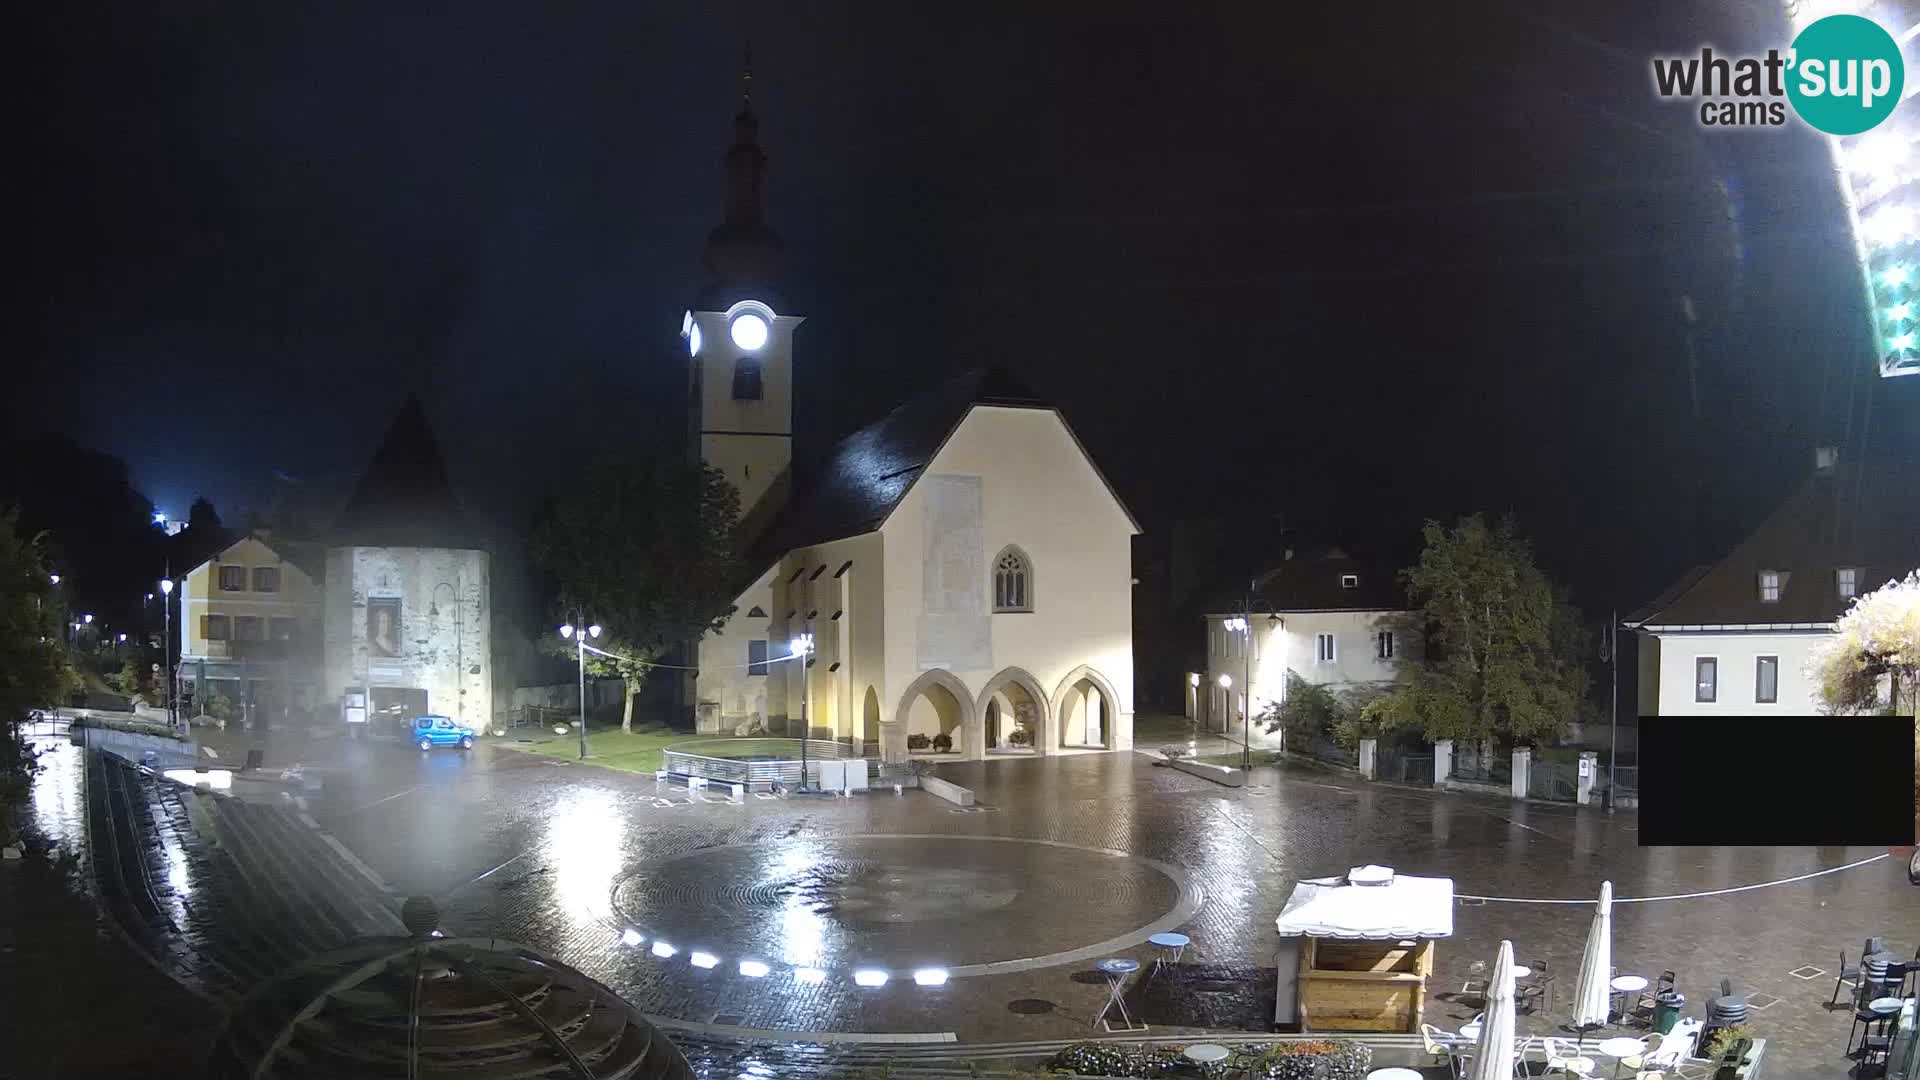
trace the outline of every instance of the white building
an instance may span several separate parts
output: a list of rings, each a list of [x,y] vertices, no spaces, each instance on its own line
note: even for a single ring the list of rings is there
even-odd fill
[[[1804,715],[1820,711],[1805,667],[1813,648],[1828,636],[1853,599],[1920,565],[1920,469],[1910,465],[1837,465],[1830,449],[1817,452],[1815,474],[1720,563],[1695,569],[1625,623],[1639,633],[1639,711],[1641,715]]]
[[[490,621],[490,562],[453,496],[444,464],[418,400],[409,399],[389,430],[334,529],[328,546],[322,596],[324,694],[346,710],[348,698],[357,698],[367,720],[388,728],[422,714],[442,714],[480,730],[490,726],[493,696]]]
[[[799,731],[801,715],[814,736],[844,739],[893,760],[926,753],[961,757],[1129,749],[1132,741],[1131,544],[1137,526],[1059,413],[999,371],[976,370],[933,389],[837,443],[816,477],[790,479],[794,336],[803,319],[779,308],[774,291],[781,242],[760,218],[762,155],[751,108],[742,108],[728,155],[727,221],[710,235],[706,261],[715,278],[681,328],[691,353],[692,447],[740,489],[751,573],[722,629],[701,639],[692,693],[700,732]],[[790,658],[790,641],[811,634],[815,652],[804,661]]]
[[[1256,718],[1271,705],[1285,701],[1289,674],[1336,691],[1384,686],[1399,677],[1398,663],[1416,662],[1423,656],[1417,613],[1407,608],[1405,591],[1394,573],[1363,565],[1336,548],[1315,556],[1294,557],[1293,551],[1277,566],[1252,578],[1250,591],[1222,593],[1210,603],[1205,617],[1208,639],[1206,671],[1189,673],[1188,716],[1201,718],[1207,730],[1240,734],[1245,729],[1249,707]]]

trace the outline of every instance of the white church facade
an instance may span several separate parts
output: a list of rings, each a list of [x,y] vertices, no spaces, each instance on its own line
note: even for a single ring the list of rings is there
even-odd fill
[[[810,733],[892,761],[922,756],[969,759],[1131,749],[1133,713],[1131,539],[1139,528],[1058,411],[997,370],[975,370],[934,388],[837,443],[815,475],[795,479],[791,470],[795,335],[803,319],[779,309],[773,287],[781,245],[759,216],[763,156],[751,108],[743,108],[729,154],[727,219],[708,240],[707,263],[716,280],[681,325],[691,359],[691,448],[739,488],[751,573],[722,628],[699,641],[692,687],[696,726],[702,733]]]

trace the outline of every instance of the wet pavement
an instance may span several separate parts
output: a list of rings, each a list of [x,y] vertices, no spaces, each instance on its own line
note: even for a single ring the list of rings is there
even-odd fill
[[[728,1029],[912,1033],[967,1042],[1068,1039],[1086,1034],[1108,994],[1090,959],[1109,952],[1152,962],[1146,934],[1175,925],[1194,939],[1177,967],[1135,979],[1128,997],[1158,1029],[1265,1028],[1272,1011],[1273,920],[1295,881],[1370,862],[1455,879],[1457,892],[1497,898],[1586,898],[1607,878],[1622,899],[1687,894],[1788,878],[1884,853],[1859,849],[1639,849],[1633,816],[1368,784],[1307,768],[1258,768],[1245,789],[1228,789],[1155,765],[1141,754],[943,764],[938,775],[974,788],[984,808],[968,814],[922,793],[705,802],[648,778],[493,748],[424,754],[395,745],[333,742],[289,748],[307,763],[299,778],[278,780],[286,756],[272,743],[260,778],[236,778],[232,791],[263,814],[315,823],[399,894],[435,896],[449,933],[498,935],[558,955],[659,1017]],[[1649,977],[1673,970],[1694,1014],[1723,977],[1751,998],[1752,1024],[1769,1043],[1768,1077],[1843,1075],[1850,1013],[1825,1009],[1840,951],[1880,933],[1904,956],[1920,945],[1920,897],[1892,859],[1840,873],[1727,895],[1616,904],[1615,967]],[[1521,962],[1555,974],[1554,1003],[1521,1030],[1548,1034],[1564,1021],[1591,907],[1490,901],[1458,905],[1455,937],[1440,944],[1430,1021],[1451,1028],[1480,1009],[1461,989],[1473,961],[1491,961],[1500,939],[1512,939]],[[356,868],[282,860],[272,893],[313,893]],[[886,973],[885,985],[860,985],[855,972]],[[303,918],[283,904],[272,916],[290,924]]]

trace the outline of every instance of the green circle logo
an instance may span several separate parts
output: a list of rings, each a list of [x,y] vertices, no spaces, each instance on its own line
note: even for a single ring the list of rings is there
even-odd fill
[[[1901,99],[1905,68],[1897,43],[1887,31],[1869,19],[1849,14],[1824,17],[1806,27],[1793,42],[1792,72],[1787,88],[1789,100],[1802,119],[1815,129],[1833,136],[1855,135],[1870,130],[1888,117]]]

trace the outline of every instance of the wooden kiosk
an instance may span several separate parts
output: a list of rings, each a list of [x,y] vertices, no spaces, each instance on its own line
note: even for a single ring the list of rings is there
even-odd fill
[[[1397,875],[1390,867],[1370,866],[1355,868],[1342,877],[1302,880],[1275,921],[1281,940],[1277,958],[1276,1026],[1295,1025],[1301,1031],[1417,1032],[1421,1023],[1436,940],[1453,934],[1453,884],[1451,879]]]

